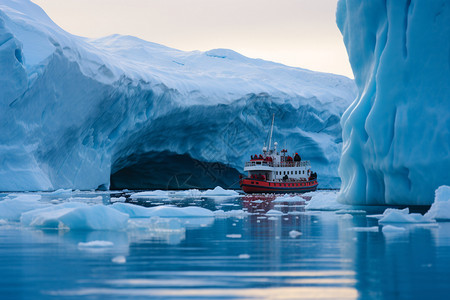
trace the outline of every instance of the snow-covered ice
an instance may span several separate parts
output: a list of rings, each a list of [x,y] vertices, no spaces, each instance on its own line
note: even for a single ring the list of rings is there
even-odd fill
[[[206,187],[216,181],[222,184],[233,184],[250,155],[261,151],[261,144],[254,141],[264,141],[272,113],[276,112],[277,118],[273,139],[287,143],[291,150],[300,152],[304,158],[311,158],[313,168],[320,176],[321,187],[331,186],[338,187],[340,183],[337,172],[342,143],[341,138],[340,116],[356,96],[355,83],[346,77],[316,72],[243,56],[231,50],[223,49],[184,52],[129,36],[113,35],[96,39],[91,39],[74,36],[60,28],[35,4],[27,0],[3,0],[0,4],[0,110],[8,118],[0,118],[0,156],[2,160],[0,171],[0,190],[7,191],[74,189],[107,189],[112,182],[117,187],[140,188],[178,188],[182,185]],[[216,169],[216,165],[229,168],[225,176],[214,175],[214,180],[208,175]],[[175,168],[179,173],[194,175],[183,178],[173,176]],[[244,148],[248,157],[242,154]]]
[[[389,1],[339,0],[336,14],[338,26],[342,33],[358,88],[358,96],[342,116],[343,149],[339,169],[342,180],[340,200],[348,204],[391,205],[432,205],[435,188],[450,182],[450,100],[450,83],[450,43],[449,34],[450,12],[447,1]]]
[[[410,213],[408,208],[400,210],[401,209],[394,209],[390,208],[386,209],[382,216],[378,219],[380,224],[385,223],[427,223],[436,222],[432,218],[423,215],[419,213]]]
[[[41,195],[18,194],[12,194],[7,196],[5,200],[0,201],[0,219],[4,219],[12,221],[19,221],[22,214],[26,212],[41,208],[48,207],[50,204],[38,201],[41,199]]]
[[[128,215],[132,218],[147,217],[174,217],[179,218],[210,217],[214,217],[213,212],[207,209],[199,207],[184,207],[166,206],[144,207],[132,204],[124,203],[115,203],[111,205],[111,209],[112,208]]]
[[[434,202],[429,210],[424,216],[440,221],[446,220],[450,220],[450,186],[440,186],[435,192],[435,198]]]
[[[219,186],[218,186],[211,190],[207,190],[202,193],[202,196],[240,196],[238,195],[240,194],[233,190],[226,190]]]

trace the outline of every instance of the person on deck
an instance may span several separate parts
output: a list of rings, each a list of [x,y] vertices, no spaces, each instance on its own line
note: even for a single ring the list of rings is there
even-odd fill
[[[299,154],[297,152],[294,157],[294,161],[295,161],[298,162],[296,161],[300,162],[301,160],[301,158]]]

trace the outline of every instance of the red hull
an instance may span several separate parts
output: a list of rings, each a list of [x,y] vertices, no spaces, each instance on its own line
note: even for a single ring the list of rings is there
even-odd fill
[[[318,184],[317,180],[304,181],[288,182],[274,182],[248,178],[243,178],[240,182],[241,189],[246,193],[301,193],[313,191],[317,189]]]

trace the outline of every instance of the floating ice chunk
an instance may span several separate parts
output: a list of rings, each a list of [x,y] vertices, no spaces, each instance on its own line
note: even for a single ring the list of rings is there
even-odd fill
[[[122,213],[105,205],[94,205],[90,206],[84,203],[73,202],[69,202],[29,212],[23,214],[21,220],[22,224],[35,227],[56,229],[67,228],[73,230],[121,230],[126,228],[128,219],[128,215]]]
[[[292,196],[287,195],[279,197],[278,196],[275,200],[271,201],[277,203],[280,202],[305,202],[305,199],[299,196]]]
[[[168,218],[153,217],[149,218],[137,218],[129,220],[129,224],[128,229],[144,229],[154,231],[180,231],[185,230],[181,221],[177,218]]]
[[[297,237],[302,235],[302,233],[298,231],[294,230],[292,230],[289,232],[289,236],[292,238],[297,238]]]
[[[307,210],[319,210],[332,211],[350,209],[352,208],[352,206],[339,203],[337,200],[338,192],[315,192],[312,196],[311,200],[307,204],[305,208]]]
[[[113,258],[112,261],[114,263],[118,264],[122,264],[126,263],[126,258],[123,256],[117,256]]]
[[[387,210],[383,213],[383,217],[379,219],[379,223],[426,223],[435,222],[430,217],[421,215],[422,214],[417,213],[413,213],[409,214],[409,209],[397,210],[399,209],[385,209]]]
[[[353,215],[349,214],[343,214],[342,216],[341,214],[341,219],[353,219]]]
[[[99,196],[95,197],[71,197],[67,200],[70,202],[76,202],[93,203],[101,203],[103,202],[103,198],[102,196]]]
[[[383,226],[382,231],[384,234],[389,233],[399,233],[404,232],[407,230],[403,227],[394,226],[390,225],[385,225],[387,226]]]
[[[19,195],[14,194],[7,197],[13,197],[12,199],[10,198],[0,201],[0,218],[12,221],[19,221],[22,214],[25,212],[40,208],[47,207],[52,204],[40,202],[41,196],[39,195]]]
[[[379,232],[379,228],[378,226],[375,226],[371,227],[353,227],[348,229],[350,230],[358,232]]]
[[[130,196],[130,198],[135,199],[156,198],[159,199],[164,199],[169,198],[169,191],[155,190],[154,191],[150,191],[135,193]]]
[[[275,216],[272,216],[267,219],[269,220],[279,220],[279,218]]]
[[[126,200],[126,198],[122,196],[123,197],[117,197],[119,198],[115,197],[111,197],[110,200],[111,203],[120,202],[125,202]]]
[[[58,189],[58,190],[48,193],[48,195],[53,196],[70,196],[72,193],[72,189]]]
[[[266,213],[266,215],[271,216],[280,216],[284,214],[282,212],[277,210],[272,209],[270,210]]]
[[[347,214],[356,215],[354,214],[359,215],[365,214],[368,213],[364,210],[357,210],[345,209],[341,209],[343,210],[339,210],[334,213],[339,214]]]
[[[217,210],[218,211],[214,211],[213,213],[216,218],[227,218],[236,217],[241,218],[249,215],[249,213],[242,210],[233,210],[229,211]]]
[[[238,195],[240,194],[233,190],[226,190],[219,186],[218,186],[211,190],[207,190],[202,193],[203,196],[240,196]]]
[[[227,238],[231,238],[238,239],[242,237],[242,235],[240,234],[227,234],[226,236]]]
[[[115,244],[109,241],[97,240],[94,241],[88,242],[82,242],[78,243],[78,247],[81,248],[100,248],[113,247],[114,245]]]
[[[239,257],[239,259],[249,259],[250,257],[250,255],[248,254],[241,254],[237,257]]]
[[[429,210],[424,216],[426,217],[434,219],[438,221],[445,220],[450,220],[450,186],[440,186],[435,192],[435,198],[434,202]]]
[[[179,191],[173,191],[169,192],[169,196],[181,197],[194,198],[198,198],[202,196],[202,192],[197,189],[189,189],[191,190]]]
[[[132,204],[124,203],[115,203],[111,205],[111,209],[112,208],[128,215],[132,218],[145,217],[175,217],[179,218],[192,217],[214,217],[213,212],[207,209],[199,207],[184,207],[164,206],[150,207],[148,208]]]

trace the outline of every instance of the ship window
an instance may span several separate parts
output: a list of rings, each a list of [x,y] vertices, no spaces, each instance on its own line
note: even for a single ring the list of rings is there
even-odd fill
[[[305,174],[305,171],[303,169],[303,174]]]
[[[295,171],[296,176],[297,175],[297,171]]]
[[[251,184],[254,184],[253,180],[252,182],[251,180]]]
[[[293,175],[293,171],[291,171],[291,175]]]

